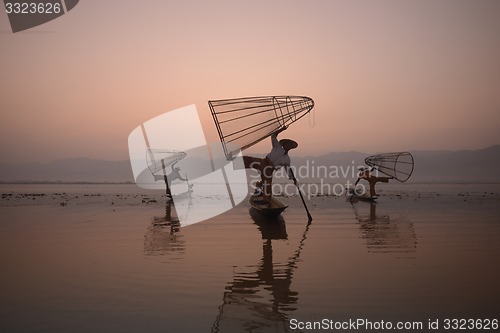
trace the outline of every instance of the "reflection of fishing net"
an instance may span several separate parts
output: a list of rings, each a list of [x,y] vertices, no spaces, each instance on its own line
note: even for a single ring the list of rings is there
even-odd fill
[[[146,158],[148,167],[152,174],[155,174],[163,170],[167,167],[176,162],[182,159],[186,156],[185,152],[175,150],[153,149],[148,149],[146,154]]]
[[[397,180],[403,182],[407,181],[410,177],[413,171],[414,165],[414,160],[412,155],[408,152],[398,152],[396,153],[387,153],[370,156],[365,159],[365,163],[371,167],[375,167],[381,172],[389,176],[393,177]]]
[[[242,150],[249,147],[267,137],[275,131],[294,122],[310,112],[314,105],[314,101],[310,98],[297,96],[270,96],[266,97],[252,97],[222,100],[208,101],[226,156],[229,157],[240,149]]]

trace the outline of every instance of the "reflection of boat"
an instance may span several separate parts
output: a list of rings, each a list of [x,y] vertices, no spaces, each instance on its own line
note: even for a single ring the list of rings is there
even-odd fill
[[[282,214],[274,217],[268,217],[261,214],[255,209],[251,208],[249,212],[254,222],[258,227],[262,235],[262,239],[281,240],[286,240],[288,236],[287,236],[285,220],[283,219]]]
[[[413,224],[408,219],[403,216],[391,216],[388,214],[377,214],[377,204],[371,203],[369,207],[369,211],[362,211],[369,206],[359,207],[353,205],[356,218],[358,220],[362,236],[366,241],[366,245],[369,252],[384,253],[412,253],[416,252],[417,242],[416,235]]]
[[[219,312],[212,327],[212,332],[293,332],[289,327],[289,313],[296,309],[295,305],[298,300],[298,292],[292,290],[291,286],[294,273],[310,224],[308,224],[303,234],[296,251],[287,261],[277,262],[273,255],[272,240],[287,240],[288,238],[284,219],[280,216],[269,219],[256,212],[251,210],[250,214],[262,235],[262,257],[259,263],[253,266],[238,267],[234,274],[233,279],[226,287],[223,296],[223,303],[218,307]]]
[[[276,217],[280,215],[288,206],[285,205],[273,196],[271,198],[271,203],[263,202],[263,198],[261,195],[257,195],[253,194],[255,195],[251,195],[249,201],[253,209],[260,214],[267,217]]]

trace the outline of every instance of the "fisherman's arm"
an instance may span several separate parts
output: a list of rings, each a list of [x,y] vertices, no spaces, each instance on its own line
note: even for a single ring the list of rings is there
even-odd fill
[[[271,134],[272,146],[275,147],[281,147],[277,138],[278,134],[287,129],[287,126],[283,126],[283,127],[277,130]]]
[[[275,133],[274,132],[271,136],[272,146],[274,148],[280,147],[280,146],[279,142],[277,138],[277,134]]]

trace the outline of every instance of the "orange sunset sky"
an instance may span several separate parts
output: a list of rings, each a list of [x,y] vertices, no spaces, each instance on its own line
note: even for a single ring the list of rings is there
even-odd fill
[[[312,97],[316,104],[313,117],[301,119],[281,135],[298,140],[300,147],[293,153],[304,156],[339,151],[381,152],[403,150],[480,149],[500,142],[500,0],[385,1],[126,1],[82,0],[73,10],[57,19],[24,32],[12,33],[5,10],[0,13],[0,108],[1,116],[0,149],[1,163],[45,162],[57,159],[83,157],[114,160],[128,159],[127,138],[133,129],[150,118],[185,105],[196,103],[207,139],[219,140],[207,104],[207,100],[262,95],[303,95]],[[251,149],[264,153],[270,148],[267,141]]]

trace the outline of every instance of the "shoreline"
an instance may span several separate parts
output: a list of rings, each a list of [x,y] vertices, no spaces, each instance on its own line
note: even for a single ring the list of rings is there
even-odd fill
[[[93,208],[97,206],[115,208],[124,206],[133,207],[165,207],[166,197],[163,191],[142,189],[134,184],[111,185],[107,184],[65,184],[16,184],[12,185],[0,184],[0,207],[31,206],[55,206],[66,207],[73,206]],[[402,209],[417,207],[426,207],[452,204],[458,208],[465,204],[474,204],[491,205],[493,210],[500,202],[500,184],[390,184],[376,187],[380,195],[375,204],[389,206]],[[304,194],[307,204],[312,210],[346,207],[351,206],[344,195],[324,194],[312,195]],[[301,208],[302,204],[297,193],[293,195],[275,195],[288,206],[288,210]],[[235,207],[248,206],[248,197]]]

